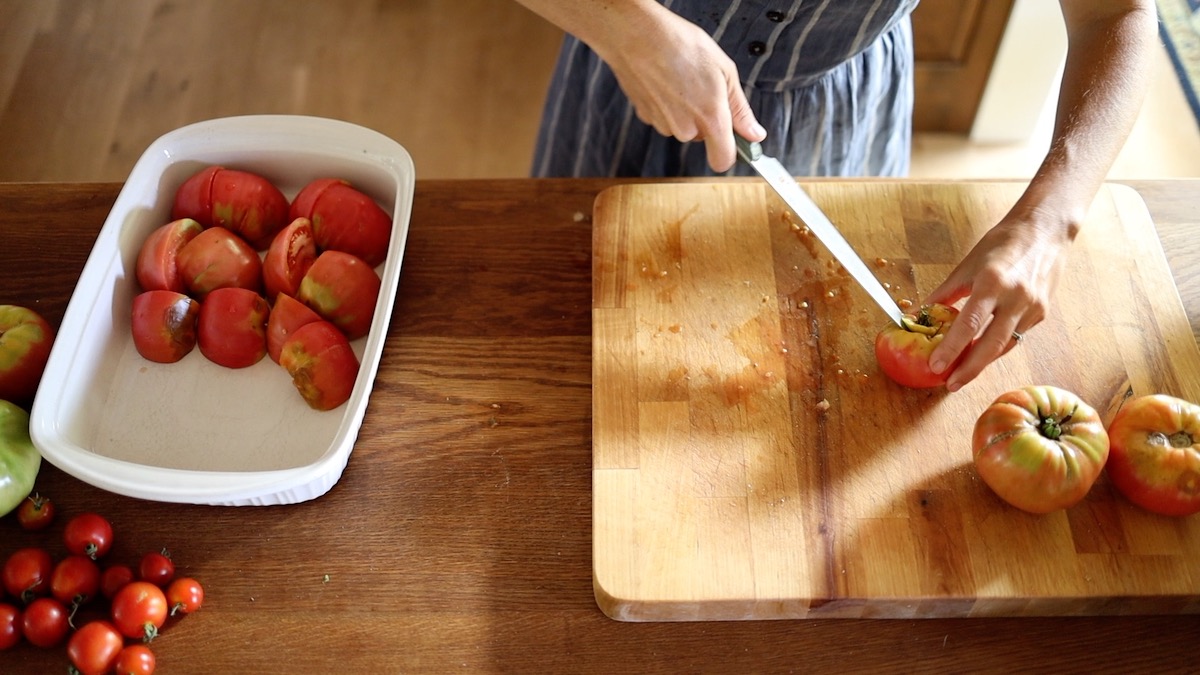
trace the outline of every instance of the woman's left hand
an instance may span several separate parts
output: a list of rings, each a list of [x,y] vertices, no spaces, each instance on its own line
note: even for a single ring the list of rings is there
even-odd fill
[[[1017,344],[1021,336],[1046,318],[1071,239],[1066,227],[1010,215],[988,231],[925,302],[951,305],[966,297],[959,316],[929,359],[934,372],[941,372],[966,349],[968,354],[951,375],[946,385],[948,390],[956,391],[979,375],[986,367]]]

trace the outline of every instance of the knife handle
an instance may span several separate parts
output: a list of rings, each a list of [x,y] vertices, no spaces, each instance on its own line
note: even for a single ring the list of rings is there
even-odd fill
[[[735,133],[735,140],[738,153],[745,161],[752,163],[762,156],[762,152],[761,143],[754,141],[750,141],[744,138],[739,134]]]

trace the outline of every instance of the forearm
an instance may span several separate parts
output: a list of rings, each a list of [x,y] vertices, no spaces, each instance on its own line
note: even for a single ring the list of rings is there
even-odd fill
[[[1067,239],[1073,239],[1089,207],[1130,132],[1145,95],[1157,21],[1153,2],[1146,0],[1100,3],[1093,0],[1062,0],[1063,11],[1068,25],[1069,43],[1050,149],[1014,212],[1023,220],[1058,225]]]
[[[515,0],[520,4],[585,43],[607,61],[618,56],[629,45],[636,44],[640,36],[648,39],[658,31],[664,22],[675,16],[655,0]]]

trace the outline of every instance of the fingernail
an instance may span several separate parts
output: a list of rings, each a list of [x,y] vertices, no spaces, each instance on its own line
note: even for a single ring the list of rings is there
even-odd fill
[[[752,129],[753,134],[765,138],[766,134],[765,128],[759,123],[755,122]]]
[[[955,392],[961,389],[962,385],[956,382],[950,382],[952,383],[947,383],[946,387],[949,392]]]
[[[937,374],[942,372],[946,366],[945,362],[941,360],[930,361],[930,367],[933,373]]]

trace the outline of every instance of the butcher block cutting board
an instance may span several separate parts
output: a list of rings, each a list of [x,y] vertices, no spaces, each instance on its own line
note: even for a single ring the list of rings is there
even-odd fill
[[[1074,392],[1110,418],[1125,396],[1161,392],[1200,402],[1200,355],[1151,220],[1139,195],[1122,185],[1104,186],[1069,257],[1050,316],[982,375],[958,392],[905,389],[879,372],[873,353],[873,337],[887,322],[883,314],[764,184],[753,180],[623,185],[601,193],[594,206],[593,384],[594,589],[605,614],[628,622],[841,617],[946,617],[1200,612],[1200,516],[1168,519],[1128,504],[1102,476],[1083,502],[1067,510],[1037,517],[1002,503],[975,474],[970,443],[973,422],[997,395],[1028,384],[1055,385]],[[1020,195],[1020,183],[813,182],[804,185],[899,301],[924,298]]]

